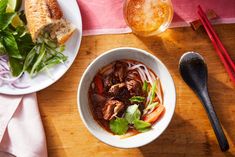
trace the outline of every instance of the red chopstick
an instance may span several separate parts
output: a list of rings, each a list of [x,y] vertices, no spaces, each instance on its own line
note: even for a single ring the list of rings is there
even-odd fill
[[[216,50],[216,51],[224,65],[232,81],[235,83],[235,65],[229,55],[218,36],[214,30],[211,24],[205,14],[200,5],[198,7],[198,14],[201,21],[209,37],[212,42],[213,45]]]

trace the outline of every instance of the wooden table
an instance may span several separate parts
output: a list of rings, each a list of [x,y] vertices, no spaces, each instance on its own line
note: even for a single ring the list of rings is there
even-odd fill
[[[235,156],[235,86],[230,82],[229,78],[210,41],[203,29],[195,32],[190,28],[177,28],[170,29],[164,33],[159,37],[140,38],[132,34],[114,35],[108,35],[84,37],[82,43],[78,57],[73,65],[63,78],[53,85],[46,89],[38,93],[38,98],[40,110],[46,133],[49,157],[106,157],[110,156],[115,157],[199,157],[219,156],[230,157]],[[177,90],[177,105],[173,119],[166,131],[156,140],[150,144],[140,148],[126,150],[114,148],[102,143],[90,134],[83,124],[79,115],[77,108],[77,87],[81,76],[89,63],[104,51],[121,46],[127,46],[140,48],[151,52],[165,63],[173,77]],[[193,50],[199,52],[205,57],[209,70],[209,91],[216,111],[220,119],[229,140],[230,146],[230,151],[226,153],[222,153],[219,148],[217,141],[205,112],[201,104],[198,99],[182,80],[178,71],[178,62],[180,57],[184,52]],[[222,41],[234,60],[235,60],[235,24],[231,25],[219,25],[215,27]]]

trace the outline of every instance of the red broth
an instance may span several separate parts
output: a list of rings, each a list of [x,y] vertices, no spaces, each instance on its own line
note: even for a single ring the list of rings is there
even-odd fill
[[[115,134],[110,128],[110,121],[114,120],[118,118],[124,118],[128,107],[137,104],[140,112],[140,116],[139,120],[144,121],[144,120],[148,121],[152,125],[161,117],[162,117],[165,111],[163,103],[163,93],[161,87],[160,81],[157,75],[150,69],[142,63],[132,60],[119,60],[114,62],[113,62],[99,70],[99,71],[94,77],[89,89],[89,103],[94,119],[107,131]],[[139,133],[140,131],[135,128],[133,124],[128,124],[128,131],[125,132],[126,137]],[[148,97],[152,96],[150,91],[155,87],[153,87],[155,83],[156,89],[154,91],[155,95],[152,100]],[[159,104],[154,108],[149,111],[147,109],[151,102],[153,104]],[[132,98],[138,98],[145,99],[140,102],[132,102]],[[163,111],[159,111],[160,107],[164,109]],[[157,117],[153,117],[158,113]]]

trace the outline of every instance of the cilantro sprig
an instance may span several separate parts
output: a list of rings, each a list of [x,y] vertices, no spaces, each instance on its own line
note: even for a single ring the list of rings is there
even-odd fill
[[[142,120],[140,120],[141,114],[140,110],[138,109],[138,105],[135,104],[128,107],[125,113],[125,116],[122,118],[117,117],[116,119],[110,121],[109,125],[112,132],[117,135],[121,135],[125,134],[128,130],[129,126],[130,126],[134,127],[137,131],[142,132],[149,131],[147,130],[151,129],[151,124]]]

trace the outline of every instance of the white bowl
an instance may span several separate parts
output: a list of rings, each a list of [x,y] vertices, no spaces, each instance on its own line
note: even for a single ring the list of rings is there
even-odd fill
[[[78,89],[77,102],[80,115],[83,122],[89,131],[97,138],[103,142],[107,144],[115,147],[124,148],[133,148],[142,146],[147,144],[151,142],[161,135],[166,128],[169,124],[172,118],[175,109],[176,99],[176,93],[174,83],[172,78],[170,74],[165,66],[159,59],[147,52],[143,50],[134,48],[124,47],[110,50],[101,55],[94,60],[88,67],[84,73],[81,79]],[[93,118],[88,101],[88,90],[93,79],[97,72],[103,67],[114,61],[122,59],[129,59],[138,61],[144,63],[148,67],[154,71],[160,78],[161,83],[164,95],[164,105],[166,110],[162,118],[155,124],[153,126],[151,130],[147,132],[138,134],[127,138],[122,139],[118,136],[116,136],[108,132],[99,125]]]

